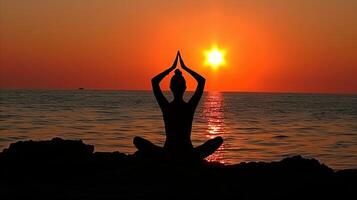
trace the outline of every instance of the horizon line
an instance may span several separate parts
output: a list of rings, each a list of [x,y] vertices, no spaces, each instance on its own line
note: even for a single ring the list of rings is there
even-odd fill
[[[212,92],[233,93],[259,93],[280,94],[320,94],[339,95],[357,95],[357,92],[323,92],[315,91],[317,92],[289,91],[254,91],[234,90],[206,90],[203,92],[207,93]],[[129,91],[127,92],[134,91],[143,91],[148,92],[153,90],[147,89],[113,89],[93,88],[84,88],[78,87],[80,88],[0,88],[0,92],[2,90],[33,90],[62,91],[78,91],[76,90],[85,91]],[[170,92],[170,90],[161,90],[164,92]],[[193,90],[187,90],[187,92],[193,92]]]

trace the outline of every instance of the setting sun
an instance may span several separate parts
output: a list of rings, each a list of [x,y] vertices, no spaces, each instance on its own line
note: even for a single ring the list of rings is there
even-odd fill
[[[206,61],[205,59],[205,64],[212,67],[213,69],[217,69],[220,65],[221,66],[225,64],[225,58],[224,60],[225,52],[225,51],[214,46],[210,50],[206,51],[205,50]]]

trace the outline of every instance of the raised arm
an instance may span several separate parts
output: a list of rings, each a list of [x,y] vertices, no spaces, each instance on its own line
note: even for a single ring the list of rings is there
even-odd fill
[[[191,98],[188,103],[192,105],[195,109],[196,108],[204,91],[205,82],[205,78],[199,74],[187,67],[184,63],[180,53],[178,53],[180,61],[180,64],[183,70],[187,71],[190,75],[194,77],[194,78],[197,82],[198,83],[195,91],[193,96]]]
[[[178,59],[178,52],[177,54],[174,61],[172,66],[164,71],[153,77],[151,81],[152,85],[152,90],[153,88],[154,95],[158,103],[161,108],[169,103],[168,102],[168,101],[163,94],[161,89],[160,87],[160,83],[163,79],[165,77],[173,70],[176,68]]]

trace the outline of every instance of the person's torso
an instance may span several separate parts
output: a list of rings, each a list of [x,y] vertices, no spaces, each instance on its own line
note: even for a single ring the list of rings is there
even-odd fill
[[[192,124],[194,114],[194,110],[191,105],[185,102],[170,102],[163,112],[163,116],[165,124],[166,138],[165,146],[168,147],[172,146],[172,147],[176,146],[184,148],[188,147],[192,148],[192,145],[190,137],[191,136]]]

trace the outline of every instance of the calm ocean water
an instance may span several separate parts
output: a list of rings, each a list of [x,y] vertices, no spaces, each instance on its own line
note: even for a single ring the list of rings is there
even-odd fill
[[[213,155],[208,159],[228,163],[235,163],[245,161],[269,161],[278,160],[286,156],[300,154],[307,157],[314,157],[336,169],[349,168],[357,168],[357,95],[298,94],[239,93],[230,93],[211,92],[205,93],[196,112],[193,126],[192,139],[194,146],[198,145],[215,136],[222,136],[225,144]],[[36,140],[58,137],[69,139],[81,139],[86,143],[95,145],[95,151],[119,151],[125,153],[132,153],[136,150],[132,144],[133,136],[142,136],[159,145],[163,145],[165,137],[161,113],[152,93],[148,91],[101,91],[79,90],[68,91],[34,90],[0,90],[0,150],[7,147],[12,142],[31,139]],[[193,94],[188,92],[186,99]],[[165,94],[171,99],[170,93]]]

